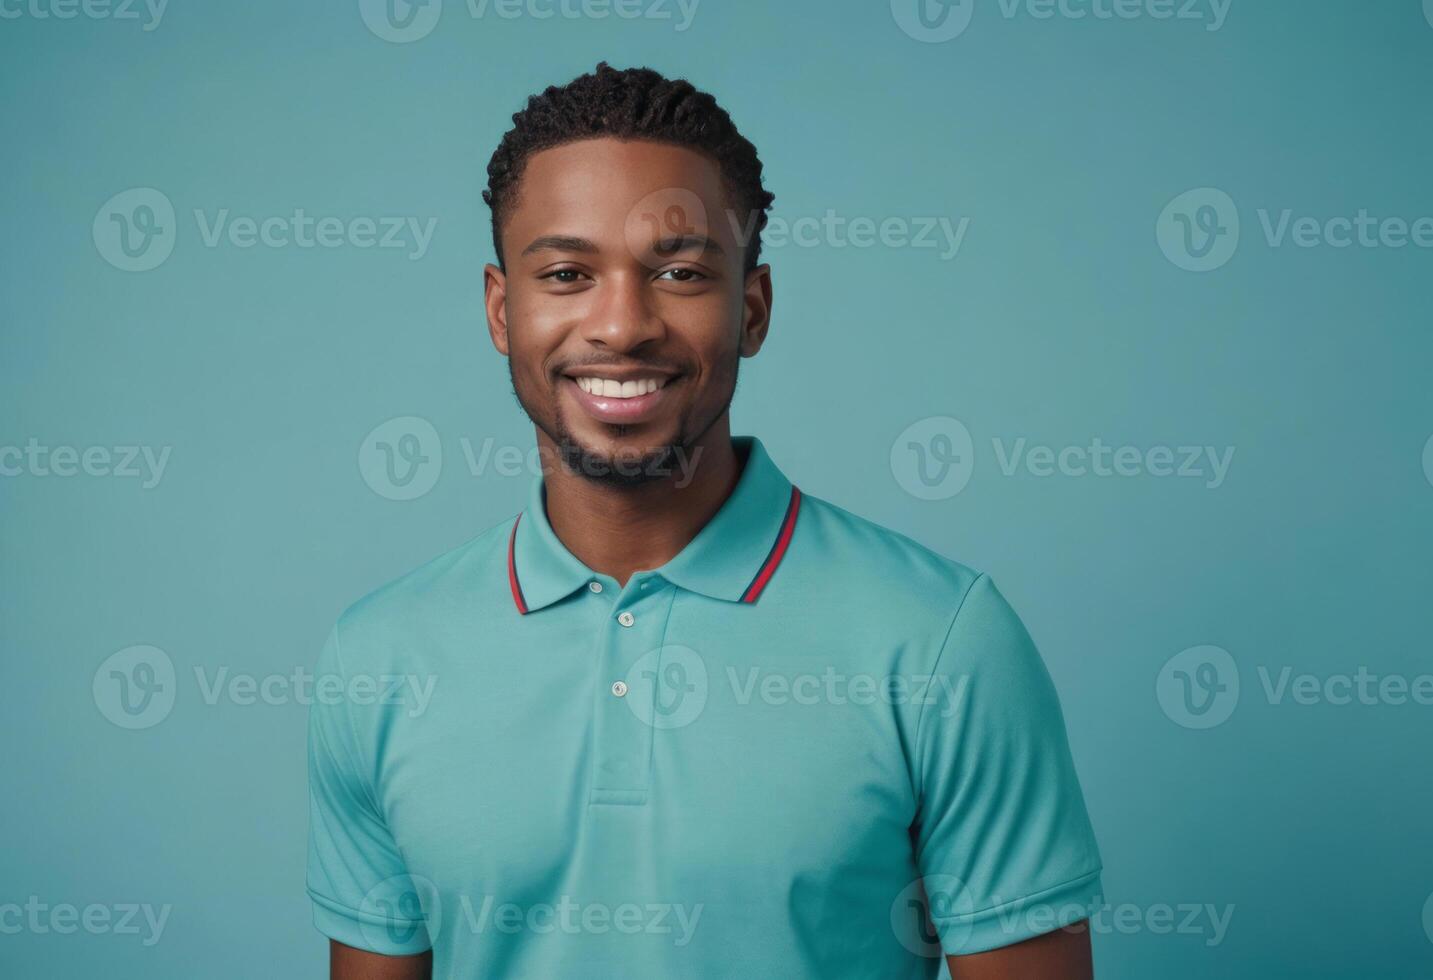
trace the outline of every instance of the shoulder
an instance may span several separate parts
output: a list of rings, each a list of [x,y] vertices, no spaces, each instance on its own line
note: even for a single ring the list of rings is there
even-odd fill
[[[508,537],[517,518],[516,513],[462,543],[377,588],[350,604],[338,618],[335,632],[346,654],[352,646],[411,638],[471,616],[483,602],[492,602],[500,590],[493,588],[493,583],[507,581],[500,568],[506,563]]]
[[[917,610],[948,623],[977,582],[987,577],[965,563],[942,554],[915,539],[821,498],[803,492],[796,532],[800,536],[796,543],[807,551],[804,567],[825,578],[829,584],[847,595],[870,595],[897,614],[908,615]]]

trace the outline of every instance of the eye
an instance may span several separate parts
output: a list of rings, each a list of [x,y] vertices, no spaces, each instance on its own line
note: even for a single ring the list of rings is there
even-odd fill
[[[667,281],[682,282],[696,282],[708,278],[705,274],[693,269],[679,267],[664,271],[657,278],[661,279],[670,277]]]
[[[540,275],[539,279],[550,280],[562,284],[572,284],[580,281],[580,277],[583,275],[580,270],[573,268],[559,268]]]

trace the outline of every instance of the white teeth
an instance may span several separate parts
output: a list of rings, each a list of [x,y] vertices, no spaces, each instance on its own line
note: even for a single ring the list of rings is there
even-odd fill
[[[615,380],[592,377],[578,377],[576,381],[582,390],[591,394],[611,398],[630,398],[653,392],[664,386],[665,381],[654,378],[647,378],[621,382]]]

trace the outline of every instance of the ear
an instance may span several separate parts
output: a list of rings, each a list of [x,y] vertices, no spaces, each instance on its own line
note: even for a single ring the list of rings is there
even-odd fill
[[[509,355],[509,348],[506,315],[506,280],[505,273],[495,265],[490,263],[484,266],[484,303],[488,327],[491,339],[496,349],[504,356]]]
[[[772,300],[772,285],[769,264],[763,264],[746,275],[742,327],[739,350],[742,357],[751,357],[758,353],[764,343],[770,323]]]

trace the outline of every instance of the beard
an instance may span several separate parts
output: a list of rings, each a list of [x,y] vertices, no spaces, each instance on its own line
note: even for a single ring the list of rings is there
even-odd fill
[[[694,466],[700,450],[693,447],[728,409],[734,397],[741,355],[735,353],[718,383],[729,377],[720,406],[698,425],[691,425],[688,417],[681,418],[676,441],[642,450],[622,451],[616,454],[602,452],[583,444],[572,432],[554,397],[550,404],[552,417],[550,421],[537,405],[525,397],[516,377],[511,355],[507,359],[514,396],[526,415],[555,444],[558,461],[571,472],[591,482],[610,487],[632,487],[667,478],[685,471],[683,464],[689,458]],[[618,438],[628,435],[631,426],[609,425],[608,429]]]

